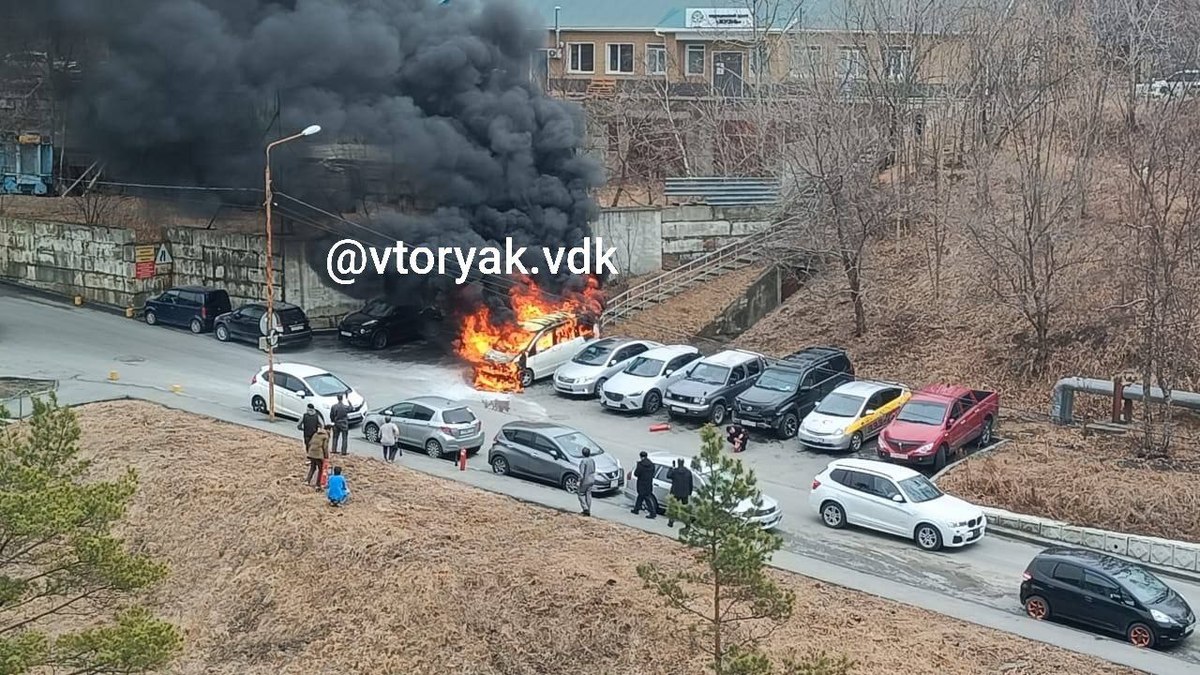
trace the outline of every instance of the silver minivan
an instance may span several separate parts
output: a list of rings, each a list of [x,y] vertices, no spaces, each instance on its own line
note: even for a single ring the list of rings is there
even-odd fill
[[[485,437],[481,422],[468,407],[443,397],[425,396],[410,399],[369,413],[364,419],[363,432],[368,442],[379,443],[380,431],[385,416],[390,416],[399,429],[399,443],[404,446],[422,448],[429,456],[437,458],[456,455],[464,446],[469,454],[475,454],[483,445]]]

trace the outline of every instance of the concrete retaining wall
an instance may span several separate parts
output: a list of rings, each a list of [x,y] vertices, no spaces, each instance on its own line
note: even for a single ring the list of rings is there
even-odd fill
[[[167,246],[174,258],[170,278],[171,285],[197,285],[222,287],[228,292],[235,307],[242,303],[263,300],[265,284],[265,236],[241,234],[191,228],[168,228],[166,232]],[[275,295],[276,299],[282,299],[281,290],[287,283],[280,255],[276,255],[273,260]]]
[[[1057,521],[985,507],[984,510],[990,525],[1078,547],[1092,549],[1141,561],[1153,566],[1190,572],[1200,572],[1200,545],[1151,537],[1147,537],[1076,526]]]
[[[643,275],[657,272],[663,269],[663,233],[662,210],[655,208],[617,208],[603,211],[593,226],[593,236],[602,237],[605,247],[616,247],[616,263],[620,274]]]
[[[135,294],[144,290],[154,280],[136,280],[133,273],[134,235],[132,230],[7,218],[0,218],[0,275],[7,280],[65,296],[81,295],[91,301],[123,306]]]
[[[782,303],[782,267],[773,264],[740,296],[735,300],[713,321],[698,333],[702,337],[717,339],[728,339],[738,336]]]
[[[768,228],[771,223],[769,214],[762,209],[747,207],[714,207],[703,205],[664,207],[661,214],[662,226],[662,264],[664,269],[671,269],[683,263],[729,244],[747,235]]]

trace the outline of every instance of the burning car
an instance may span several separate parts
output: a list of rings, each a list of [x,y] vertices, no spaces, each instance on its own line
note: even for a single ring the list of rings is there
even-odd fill
[[[522,389],[536,381],[552,375],[558,367],[566,363],[579,353],[595,335],[595,328],[582,331],[577,328],[578,319],[570,314],[560,312],[528,320],[519,325],[520,329],[529,334],[530,338],[516,350],[491,349],[485,356],[484,363],[477,365],[477,373],[482,372],[485,376],[501,380],[511,380],[514,376]]]

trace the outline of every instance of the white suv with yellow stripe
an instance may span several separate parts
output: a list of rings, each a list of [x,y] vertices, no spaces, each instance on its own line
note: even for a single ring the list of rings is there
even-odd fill
[[[866,381],[854,381],[840,385],[817,404],[813,411],[804,418],[796,436],[803,446],[823,450],[859,452],[864,442],[877,436],[911,395],[909,390],[899,385]]]

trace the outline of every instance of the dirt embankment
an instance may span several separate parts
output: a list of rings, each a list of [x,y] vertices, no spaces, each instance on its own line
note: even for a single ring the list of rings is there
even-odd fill
[[[705,672],[685,633],[637,578],[634,565],[647,561],[682,563],[687,553],[678,543],[611,524],[540,508],[369,459],[343,459],[353,494],[352,505],[334,510],[301,482],[304,463],[299,442],[142,403],[114,402],[79,408],[85,446],[99,461],[99,471],[115,473],[132,464],[142,479],[126,530],[131,544],[168,560],[173,573],[154,598],[161,613],[184,628],[187,646],[175,673],[438,673],[558,675],[586,671],[611,675],[679,675]],[[843,653],[857,660],[860,675],[1111,674],[1132,672],[1059,649],[793,575],[778,574],[797,594],[796,616],[771,638],[770,650],[777,655],[808,647]]]

